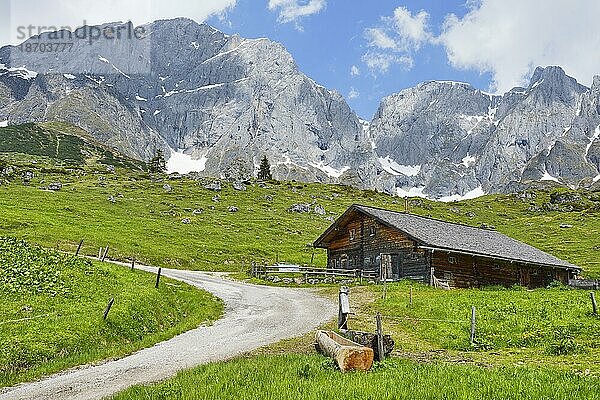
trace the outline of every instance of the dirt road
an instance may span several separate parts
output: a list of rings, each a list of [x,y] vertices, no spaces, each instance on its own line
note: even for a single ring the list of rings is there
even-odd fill
[[[337,307],[328,300],[318,296],[309,290],[267,287],[246,284],[225,279],[217,274],[201,272],[163,269],[162,274],[206,290],[223,299],[226,305],[224,317],[209,327],[200,327],[124,358],[99,365],[66,371],[37,382],[23,384],[9,389],[0,394],[0,400],[37,399],[83,399],[87,400],[104,398],[136,384],[148,383],[168,378],[181,370],[214,361],[224,360],[282,339],[301,335],[310,331],[333,317]],[[155,273],[155,268],[141,267]]]

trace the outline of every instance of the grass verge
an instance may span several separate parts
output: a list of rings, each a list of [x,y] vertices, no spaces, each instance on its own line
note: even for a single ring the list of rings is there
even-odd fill
[[[12,238],[0,238],[0,342],[0,386],[8,386],[19,382],[32,380],[70,367],[123,356],[171,337],[204,323],[208,324],[220,317],[223,309],[222,302],[208,293],[183,283],[163,278],[158,289],[154,289],[155,275],[141,271],[95,262],[40,248]],[[110,298],[114,298],[115,302],[106,320],[101,317]]]
[[[155,385],[134,387],[114,397],[115,400],[155,400],[228,399],[244,400],[277,399],[333,399],[337,398],[358,399],[518,399],[597,399],[600,388],[600,381],[593,377],[583,377],[572,373],[538,369],[509,367],[505,368],[480,368],[468,365],[422,364],[408,360],[392,359],[378,365],[369,373],[351,373],[343,374],[334,369],[330,360],[318,355],[286,355],[282,356],[260,356],[249,359],[242,358],[227,362],[207,365],[178,374],[175,378]]]

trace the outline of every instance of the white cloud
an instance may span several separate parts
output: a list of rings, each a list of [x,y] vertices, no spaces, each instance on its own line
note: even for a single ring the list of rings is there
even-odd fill
[[[350,72],[351,76],[359,76],[360,74],[360,70],[358,66],[354,65],[351,68]]]
[[[293,22],[297,23],[300,18],[318,13],[326,7],[326,0],[269,0],[268,9],[272,11],[279,10],[278,22],[283,23]]]
[[[589,84],[594,74],[600,73],[600,39],[597,28],[600,15],[600,2],[587,0],[554,1],[492,0],[482,0],[471,4],[472,8],[468,14],[461,18],[451,15],[447,17],[438,42],[445,47],[449,61],[455,68],[472,69],[483,73],[491,72],[493,79],[490,89],[499,92],[504,92],[515,86],[524,85],[536,66],[559,65],[581,82]]]
[[[211,16],[218,15],[235,6],[237,0],[171,0],[167,1],[157,0],[126,0],[83,1],[61,0],[46,1],[26,0],[4,0],[8,2],[10,12],[3,10],[4,14],[0,21],[5,29],[0,29],[0,42],[5,43],[17,43],[17,26],[54,27],[68,26],[74,28],[81,27],[85,20],[88,24],[99,24],[120,21],[132,21],[138,25],[144,24],[159,19],[166,19],[180,17],[187,17],[201,23]]]
[[[365,36],[369,42],[368,45],[371,47],[376,47],[380,49],[396,49],[396,42],[386,33],[384,29],[380,28],[370,28],[365,30]]]
[[[414,15],[407,9],[403,7],[399,7],[394,10],[394,15],[382,17],[380,26],[368,28],[363,32],[369,49],[363,56],[362,60],[373,73],[386,73],[392,65],[399,64],[408,69],[413,67],[413,53],[419,49],[423,44],[432,41],[433,36],[430,32],[428,22],[429,14],[422,10]]]
[[[388,72],[390,67],[395,64],[399,64],[409,71],[413,67],[414,63],[412,57],[405,55],[401,55],[390,53],[385,53],[377,51],[369,51],[362,56],[362,60],[373,73],[378,73],[383,74]]]
[[[351,99],[355,99],[359,97],[360,95],[359,91],[357,90],[353,87],[351,87],[351,89],[348,95],[348,98]]]

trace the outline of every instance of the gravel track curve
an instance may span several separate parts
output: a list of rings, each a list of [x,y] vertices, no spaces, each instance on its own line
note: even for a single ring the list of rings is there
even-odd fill
[[[75,368],[35,382],[21,384],[4,390],[0,395],[0,400],[43,399],[61,400],[66,399],[77,399],[88,400],[105,398],[134,385],[154,382],[166,379],[185,369],[210,362],[226,360],[268,344],[307,333],[333,318],[337,307],[329,300],[319,296],[309,289],[294,289],[253,285],[227,279],[220,274],[206,272],[163,269],[161,274],[208,291],[223,300],[225,304],[224,317],[210,326],[197,328],[123,358],[98,365]],[[141,269],[156,273],[156,267],[136,266]]]

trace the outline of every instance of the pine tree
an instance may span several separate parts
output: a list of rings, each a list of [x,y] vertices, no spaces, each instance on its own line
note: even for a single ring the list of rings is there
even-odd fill
[[[258,179],[263,181],[272,180],[272,175],[270,169],[271,168],[268,159],[265,154],[261,160],[261,161],[258,174]]]
[[[155,152],[155,154],[149,162],[148,165],[148,169],[150,173],[162,173],[166,172],[166,163],[162,149],[158,148]]]

